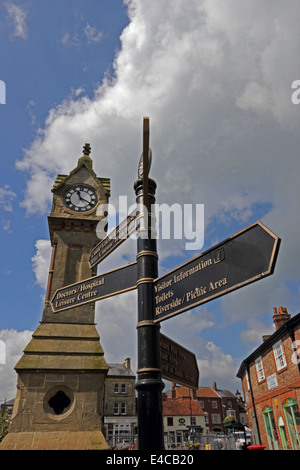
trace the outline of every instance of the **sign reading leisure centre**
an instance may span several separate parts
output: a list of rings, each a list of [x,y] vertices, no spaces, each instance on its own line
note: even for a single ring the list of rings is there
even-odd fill
[[[135,289],[137,281],[137,262],[125,266],[71,285],[66,286],[57,290],[54,295],[51,301],[51,306],[54,313],[105,298]]]
[[[252,225],[168,273],[154,281],[155,310],[154,321],[159,322],[214,299],[269,275],[273,273],[281,240],[259,221]]]

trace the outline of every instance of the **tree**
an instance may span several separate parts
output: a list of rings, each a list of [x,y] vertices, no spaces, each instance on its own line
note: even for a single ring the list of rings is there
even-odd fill
[[[223,422],[224,424],[225,425],[229,427],[230,426],[236,423],[237,422],[235,417],[232,415],[230,415],[226,417]]]
[[[1,412],[0,417],[0,442],[2,441],[8,432],[9,425],[10,421],[10,417],[7,410],[2,414]]]

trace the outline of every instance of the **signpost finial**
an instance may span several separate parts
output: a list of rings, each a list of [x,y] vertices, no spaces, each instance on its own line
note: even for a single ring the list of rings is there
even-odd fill
[[[144,117],[143,122],[143,185],[144,201],[144,205],[148,210],[148,180],[149,166],[148,162],[149,150],[149,138],[150,130],[149,119],[148,117]]]

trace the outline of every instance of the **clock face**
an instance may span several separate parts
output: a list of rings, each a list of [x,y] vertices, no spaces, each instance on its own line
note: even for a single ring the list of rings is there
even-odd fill
[[[88,186],[84,185],[75,185],[67,190],[64,196],[64,202],[67,208],[75,212],[87,212],[95,208],[98,201],[97,195],[94,189]]]

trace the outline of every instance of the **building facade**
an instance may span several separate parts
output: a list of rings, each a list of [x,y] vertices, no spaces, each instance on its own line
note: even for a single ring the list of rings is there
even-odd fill
[[[163,401],[163,420],[164,432],[165,448],[180,447],[185,447],[189,442],[193,442],[193,438],[195,435],[202,434],[205,430],[205,421],[204,414],[197,400],[191,398],[165,398]]]
[[[194,392],[186,387],[176,387],[174,383],[169,396],[171,398],[187,398],[192,397],[198,401],[201,408],[203,410],[205,422],[205,428],[207,432],[224,433],[224,426],[223,421],[228,416],[234,416],[238,422],[240,419],[239,412],[240,398],[238,397],[228,390],[218,389],[215,380],[210,387],[199,387]]]
[[[253,444],[261,444],[271,450],[300,450],[300,366],[299,362],[300,340],[300,313],[291,318],[286,309],[280,306],[278,310],[274,308],[273,320],[276,330],[272,335],[263,337],[263,343],[249,356],[242,363],[236,376],[241,379],[249,423],[252,433]]]
[[[124,364],[108,364],[109,369],[105,383],[104,400],[104,424],[106,431],[106,438],[111,448],[115,447],[120,441],[125,440],[129,443],[133,443],[137,430],[137,420],[135,390],[135,376],[131,369],[130,358],[126,358]]]

